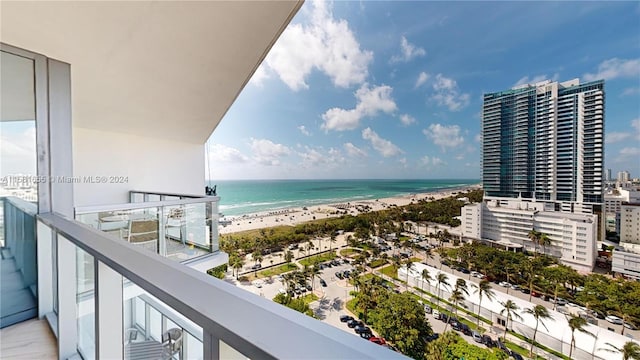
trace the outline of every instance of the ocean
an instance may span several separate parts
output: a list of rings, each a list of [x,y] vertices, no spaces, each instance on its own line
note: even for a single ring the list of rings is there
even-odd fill
[[[458,179],[454,180],[233,180],[210,181],[211,186],[217,185],[217,195],[221,197],[219,211],[226,216],[232,216],[297,207],[375,199],[435,191],[448,188],[455,188],[478,184],[482,181],[478,179]]]

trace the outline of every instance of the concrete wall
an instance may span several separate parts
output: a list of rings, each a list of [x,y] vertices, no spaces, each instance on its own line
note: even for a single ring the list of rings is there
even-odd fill
[[[75,206],[103,205],[129,202],[128,191],[133,190],[153,191],[204,195],[205,175],[204,145],[170,141],[163,139],[143,137],[135,135],[73,127],[73,149],[74,179],[81,179],[86,176],[107,176],[107,182],[98,184],[80,180],[74,184]],[[109,177],[125,177],[120,179]]]

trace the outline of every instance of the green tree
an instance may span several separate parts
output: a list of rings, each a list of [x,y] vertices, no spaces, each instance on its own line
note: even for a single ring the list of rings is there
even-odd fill
[[[572,332],[570,348],[569,358],[571,358],[573,349],[575,348],[575,331],[577,330],[595,337],[593,334],[585,329],[583,328],[587,325],[587,321],[583,318],[573,315],[571,315],[568,321],[568,324]]]
[[[550,245],[551,245],[551,241],[550,237],[546,234],[541,232],[538,238],[538,242],[541,246],[542,244],[544,254],[546,254],[546,247]]]
[[[444,286],[449,287],[448,278],[448,277],[445,273],[441,272],[440,272],[436,275],[437,289],[437,295],[438,293],[437,300],[437,304],[439,307],[440,297],[441,297],[440,292],[442,286]]]
[[[430,326],[424,315],[424,309],[415,299],[411,294],[407,293],[396,294],[392,292],[384,291],[379,294],[375,308],[371,310],[368,320],[381,336],[393,342],[403,354],[416,359],[422,359],[424,355],[425,345],[425,337],[432,333]]]
[[[500,313],[501,315],[505,313],[506,311],[507,317],[507,321],[505,325],[505,330],[503,338],[503,342],[505,342],[509,323],[510,319],[512,322],[513,320],[512,316],[514,316],[518,319],[522,320],[522,317],[515,311],[519,310],[519,308],[516,303],[511,300],[507,300],[506,302],[500,302],[500,303],[503,307],[503,308]]]
[[[533,229],[529,231],[527,235],[534,245],[534,257],[538,256],[537,255],[537,247],[540,235],[540,232],[539,232],[534,229]]]
[[[294,256],[292,252],[288,250],[285,252],[284,259],[286,263],[289,263],[293,260]]]
[[[458,314],[458,306],[461,302],[465,300],[465,296],[463,292],[459,288],[455,288],[451,294],[451,295],[448,300],[449,300],[452,304],[453,302],[455,315],[457,318]],[[449,321],[446,321],[444,331],[446,331]]]
[[[486,295],[487,299],[491,300],[496,296],[491,286],[489,281],[485,279],[482,279],[477,286],[473,286],[477,289],[473,292],[478,294],[479,298],[478,312],[477,325],[479,328],[480,316],[480,312],[483,295]]]
[[[409,289],[408,288],[409,274],[413,266],[413,262],[411,260],[407,260],[405,263],[407,276],[406,277],[405,290]]]
[[[426,280],[429,284],[430,286],[430,283],[433,279],[430,274],[428,270],[428,269],[425,268],[421,273],[422,285],[423,291],[424,289],[424,283]],[[421,292],[422,297],[424,297],[424,293]]]
[[[624,344],[622,348],[617,347],[609,343],[605,343],[613,349],[604,348],[605,351],[620,353],[622,356],[623,360],[629,360],[631,359],[636,360],[640,360],[640,346],[637,342],[629,341]]]
[[[534,331],[533,339],[532,339],[529,357],[533,357],[533,351],[535,343],[538,327],[540,323],[548,330],[545,324],[544,325],[544,320],[548,319],[552,319],[552,317],[544,306],[540,305],[536,305],[535,307],[531,308],[525,308],[524,312],[533,316],[536,320],[536,325]]]

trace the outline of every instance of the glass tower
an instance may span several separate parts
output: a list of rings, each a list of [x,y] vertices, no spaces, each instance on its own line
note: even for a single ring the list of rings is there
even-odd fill
[[[505,91],[484,94],[482,125],[482,178],[486,196],[531,199],[555,203],[558,210],[577,212],[590,212],[603,201],[604,101],[604,81],[600,80],[581,84],[577,78],[563,83],[548,81],[524,85]],[[580,204],[580,208],[574,208],[575,204]]]

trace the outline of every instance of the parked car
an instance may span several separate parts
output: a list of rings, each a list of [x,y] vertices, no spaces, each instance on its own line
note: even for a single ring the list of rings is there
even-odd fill
[[[252,266],[251,267],[252,270],[256,270],[261,268],[261,265],[262,264],[258,263]]]
[[[541,294],[539,292],[533,291],[532,290],[531,295],[534,297],[541,297]]]
[[[563,306],[568,304],[568,301],[564,299],[559,297],[559,298],[556,299],[556,305]]]
[[[518,353],[514,351],[511,351],[510,356],[514,358],[516,360],[524,360],[522,356]]]
[[[520,290],[521,292],[525,294],[529,294],[530,292],[531,291],[527,288],[522,287]]]
[[[370,340],[373,336],[373,334],[369,332],[362,332],[359,334],[361,338],[368,340]]]
[[[501,281],[499,284],[499,285],[504,287],[506,288],[511,287],[511,284],[510,283],[505,281]]]
[[[466,335],[469,336],[472,334],[472,331],[469,326],[463,323],[460,324],[461,330],[461,332]]]
[[[358,334],[365,333],[371,333],[371,329],[370,328],[366,326],[361,326],[359,325],[354,327],[354,331]]]
[[[516,290],[520,290],[520,286],[516,284],[512,284],[511,287],[511,289]]]
[[[490,336],[486,335],[482,335],[482,343],[488,347],[491,348],[496,346],[496,344]]]
[[[609,322],[614,324],[623,325],[623,320],[620,318],[616,316],[612,315],[609,315],[605,317],[605,320]]]
[[[423,339],[427,342],[428,342],[436,340],[439,338],[439,334],[438,333],[434,333],[434,334],[428,336]]]
[[[306,284],[305,287],[307,291],[312,291],[312,286],[310,284]]]
[[[368,340],[379,345],[384,345],[386,344],[386,340],[384,338],[378,337],[372,337]]]
[[[340,317],[340,321],[343,322],[348,322],[352,320],[354,320],[354,318],[352,316],[348,315],[341,315]]]
[[[342,272],[336,272],[335,275],[337,278],[342,279],[343,279],[343,275]]]
[[[291,244],[288,246],[288,250],[293,250],[298,249],[299,246],[296,242],[295,244]]]
[[[327,287],[327,285],[326,281],[321,278],[319,280],[322,287]]]
[[[440,314],[439,310],[435,309],[432,312],[432,314],[435,319],[439,319],[440,318]]]
[[[425,304],[424,307],[425,313],[429,314],[432,313],[433,310],[432,310],[431,306]]]
[[[472,333],[472,337],[475,342],[481,343],[482,341],[482,337],[478,332],[474,331]]]
[[[633,330],[637,330],[637,328],[634,324],[626,322],[623,322],[623,326],[628,329]]]
[[[352,320],[347,321],[347,326],[350,328],[354,328],[357,326],[364,326],[364,323],[361,321],[354,319],[350,319]]]

